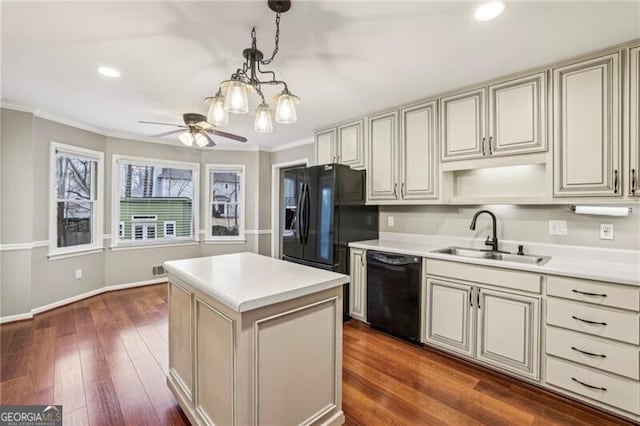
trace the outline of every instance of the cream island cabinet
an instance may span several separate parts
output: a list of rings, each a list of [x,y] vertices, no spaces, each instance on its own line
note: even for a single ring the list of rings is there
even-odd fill
[[[169,280],[169,370],[167,384],[192,423],[202,425],[248,425],[271,424],[276,425],[321,424],[338,425],[344,422],[341,399],[342,377],[342,285],[348,282],[348,276],[291,263],[251,253],[240,253],[165,262]]]

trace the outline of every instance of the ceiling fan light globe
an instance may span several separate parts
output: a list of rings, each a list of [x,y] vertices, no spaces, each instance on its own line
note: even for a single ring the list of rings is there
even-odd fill
[[[229,120],[229,116],[227,111],[225,108],[225,103],[224,98],[220,96],[217,96],[212,99],[210,103],[208,112],[207,121],[215,126],[221,127],[228,125]]]
[[[296,97],[287,93],[282,93],[278,98],[277,102],[275,118],[276,122],[283,124],[292,124],[296,122],[297,118],[296,107],[295,108],[296,101]]]
[[[230,81],[227,91],[224,97],[224,109],[228,112],[238,114],[246,114],[249,110],[248,97],[246,84],[240,81]]]
[[[199,133],[196,133],[194,137],[196,145],[201,148],[207,146],[208,142],[207,138],[203,135]]]
[[[256,111],[254,125],[254,130],[259,133],[271,133],[273,130],[273,125],[271,111],[267,104],[261,104]]]
[[[177,138],[181,141],[180,142],[189,147],[193,145],[193,138],[192,134],[188,131],[181,133]]]

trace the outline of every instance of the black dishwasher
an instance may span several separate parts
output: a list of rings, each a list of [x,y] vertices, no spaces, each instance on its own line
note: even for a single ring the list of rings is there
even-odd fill
[[[397,336],[417,343],[419,339],[420,311],[420,257],[374,251],[367,251],[367,319],[372,327],[388,332]]]

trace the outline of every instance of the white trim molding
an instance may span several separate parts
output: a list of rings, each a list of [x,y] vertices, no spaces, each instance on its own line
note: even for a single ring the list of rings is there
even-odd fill
[[[264,235],[271,234],[273,230],[269,229],[263,229],[261,230],[245,230],[245,234],[250,235]]]
[[[0,324],[24,320],[32,319],[34,315],[47,311],[94,296],[109,292],[131,288],[164,283],[169,281],[165,276],[160,278],[123,284],[107,285],[100,288],[45,305],[31,309],[30,312],[0,317]]]
[[[48,247],[50,241],[46,240],[41,240],[43,241],[38,241],[22,243],[18,243],[0,244],[0,252],[5,251],[16,251],[31,250],[35,248],[42,247]]]

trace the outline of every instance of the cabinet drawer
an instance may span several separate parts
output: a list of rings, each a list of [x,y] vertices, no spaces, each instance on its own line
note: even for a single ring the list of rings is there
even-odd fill
[[[640,317],[636,314],[615,311],[610,309],[590,306],[586,304],[558,299],[549,296],[547,300],[547,324],[575,330],[590,334],[622,341],[638,345],[640,341]]]
[[[547,294],[549,295],[601,305],[636,311],[640,311],[640,289],[635,287],[610,284],[594,281],[552,276],[547,276]]]
[[[426,259],[426,274],[452,278],[519,290],[528,292],[541,293],[541,276],[537,274],[468,264],[457,262],[430,259]]]
[[[546,382],[587,398],[640,415],[640,384],[623,379],[614,377],[582,367],[551,357],[547,357],[546,366]]]
[[[640,348],[616,342],[588,336],[583,334],[553,327],[548,327],[546,337],[546,353],[603,370],[628,377],[636,380],[640,379]]]

